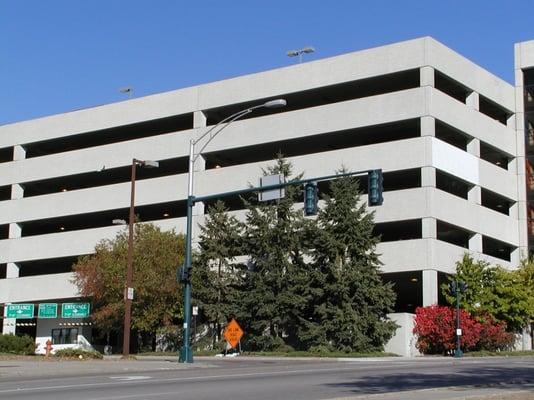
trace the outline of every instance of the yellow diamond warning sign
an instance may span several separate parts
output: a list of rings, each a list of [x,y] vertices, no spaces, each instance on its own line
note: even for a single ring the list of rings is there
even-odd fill
[[[228,324],[224,332],[224,336],[227,341],[231,346],[232,348],[236,348],[238,344],[244,333],[243,331],[235,319],[232,319]]]

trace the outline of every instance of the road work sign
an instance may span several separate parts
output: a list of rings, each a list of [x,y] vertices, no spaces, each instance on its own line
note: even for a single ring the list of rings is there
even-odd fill
[[[235,319],[232,319],[227,326],[224,332],[224,336],[225,338],[232,348],[236,348],[238,344],[244,333],[243,331]]]

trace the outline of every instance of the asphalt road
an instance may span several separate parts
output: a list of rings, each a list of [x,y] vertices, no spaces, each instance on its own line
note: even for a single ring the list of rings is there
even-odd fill
[[[159,400],[174,399],[262,400],[279,399],[304,399],[308,400],[342,398],[401,399],[462,399],[468,396],[515,392],[519,391],[532,393],[534,399],[534,358],[521,358],[447,359],[443,358],[348,360],[343,361],[259,359],[236,358],[232,359],[201,359],[190,365],[177,364],[173,361],[151,360],[137,361],[37,362],[31,361],[0,361],[0,399],[83,400],[155,399]]]

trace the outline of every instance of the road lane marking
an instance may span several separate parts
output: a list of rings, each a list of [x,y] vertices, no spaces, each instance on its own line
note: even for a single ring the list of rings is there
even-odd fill
[[[23,392],[29,392],[43,390],[66,389],[101,386],[117,386],[123,384],[124,381],[111,381],[113,382],[90,383],[86,383],[67,385],[45,386],[26,388],[17,388],[0,390],[0,394],[4,393]],[[329,368],[327,369],[307,369],[291,370],[248,373],[241,373],[237,375],[241,378],[244,377],[251,377],[270,376],[305,373],[313,373],[315,372],[322,373],[326,372],[351,371],[355,368]],[[230,378],[235,379],[236,373],[226,374],[206,376],[183,377],[177,378],[153,379],[149,381],[154,384],[166,382],[196,381],[206,381],[212,379],[225,379]]]
[[[141,380],[145,380],[152,379],[152,377],[148,376],[110,376],[109,378],[114,380],[121,381],[128,381]]]

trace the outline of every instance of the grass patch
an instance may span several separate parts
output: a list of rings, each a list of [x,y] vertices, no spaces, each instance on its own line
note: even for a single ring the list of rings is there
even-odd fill
[[[314,352],[300,351],[278,352],[274,351],[270,352],[251,352],[245,351],[241,353],[242,356],[261,357],[285,357],[289,358],[294,357],[310,357],[333,358],[353,358],[386,357],[399,357],[396,354],[383,352],[359,353],[333,352]],[[144,353],[139,353],[138,356],[160,356],[171,357],[173,356],[178,357],[178,352],[146,352]],[[222,353],[219,351],[206,351],[194,351],[194,356],[214,356]]]
[[[54,357],[66,359],[81,359],[79,360],[88,359],[101,359],[103,358],[102,354],[96,351],[88,351],[80,349],[72,348],[64,349],[59,350],[54,353]]]

